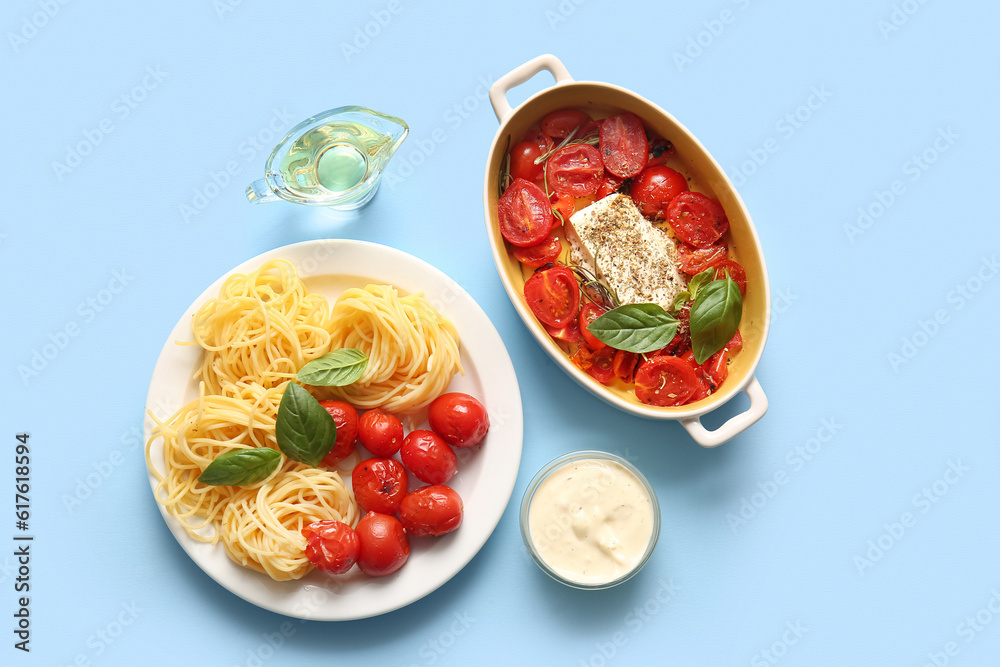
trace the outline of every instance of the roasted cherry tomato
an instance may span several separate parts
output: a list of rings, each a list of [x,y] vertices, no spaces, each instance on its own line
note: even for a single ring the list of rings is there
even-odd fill
[[[541,242],[533,246],[525,247],[514,247],[512,253],[514,257],[521,263],[531,267],[537,268],[554,261],[558,258],[562,251],[561,241],[555,235],[551,234]]]
[[[583,336],[577,319],[573,318],[567,324],[561,327],[552,327],[543,323],[542,326],[551,337],[569,343],[574,343],[583,340]]]
[[[690,364],[701,378],[709,383],[711,388],[718,388],[728,375],[728,365],[729,355],[727,349],[724,348],[709,357],[703,364],[698,364],[694,357],[693,351],[689,350],[678,357]]]
[[[510,174],[514,179],[521,178],[532,182],[542,174],[543,164],[535,164],[534,160],[542,155],[543,151],[536,142],[522,141],[512,148],[510,154],[511,161],[510,166]]]
[[[479,400],[472,396],[459,392],[450,392],[440,396],[430,403],[428,417],[430,428],[449,444],[455,447],[470,447],[479,443],[487,434],[490,424],[487,410]]]
[[[741,351],[743,347],[743,338],[738,330],[734,335],[730,342],[726,345],[726,349],[729,351],[730,355],[734,355]]]
[[[371,458],[359,463],[352,472],[352,486],[358,505],[366,511],[392,514],[396,512],[403,497],[407,492],[408,482],[405,468],[400,462],[389,458]]]
[[[568,145],[558,150],[549,157],[545,164],[545,173],[548,185],[556,194],[581,197],[595,193],[600,185],[604,170],[600,155],[596,149],[588,144],[578,143]]]
[[[546,237],[553,226],[551,205],[544,192],[534,184],[524,179],[515,179],[511,185],[505,190],[498,203],[499,224],[502,236],[513,245],[524,247],[535,245]]]
[[[665,163],[673,153],[673,146],[670,141],[660,138],[656,138],[651,141],[649,151],[647,158],[646,167],[661,165]]]
[[[575,204],[574,197],[570,195],[560,195],[553,192],[552,199],[553,197],[552,210],[560,215],[553,215],[553,228],[560,226],[563,221],[569,220],[575,211]],[[559,216],[562,217],[561,221]]]
[[[582,306],[579,318],[579,327],[583,337],[591,348],[596,351],[603,348],[607,345],[591,333],[587,328],[592,322],[605,313],[607,309],[601,307],[589,301]]]
[[[665,217],[668,204],[680,193],[688,191],[688,186],[686,178],[678,172],[668,167],[662,166],[655,166],[644,169],[636,178],[630,188],[631,196],[644,216],[661,219]]]
[[[603,177],[595,195],[597,199],[601,199],[617,191],[624,182],[624,179],[618,177],[605,170]]]
[[[695,248],[681,241],[678,245],[679,259],[679,269],[686,274],[692,276],[724,261],[728,255],[728,248],[724,245],[712,245],[706,248]]]
[[[410,549],[408,538],[401,522],[393,516],[384,513],[370,512],[359,521],[356,530],[359,539],[360,547],[357,563],[362,572],[370,576],[383,576],[393,573],[402,567],[408,558]]]
[[[374,408],[366,412],[361,416],[359,424],[359,437],[362,445],[375,456],[388,458],[398,452],[402,444],[404,431],[401,421],[393,415],[379,408]]]
[[[587,371],[594,379],[603,384],[608,384],[615,378],[614,365],[614,358],[616,350],[606,345],[605,347],[595,352],[591,360],[591,364]]]
[[[539,124],[534,124],[526,131],[522,141],[532,143],[538,146],[541,155],[547,152],[554,148],[554,143],[552,139],[542,131]]]
[[[524,288],[525,299],[530,309],[539,321],[552,327],[561,328],[572,319],[576,318],[579,311],[579,288],[574,272],[563,264],[557,264],[550,268],[537,271],[526,282]]]
[[[359,430],[359,419],[358,414],[354,407],[343,401],[321,401],[321,406],[333,417],[336,427],[336,438],[334,446],[328,454],[322,459],[322,464],[328,466],[334,466],[354,452]]]
[[[541,120],[541,131],[554,139],[564,139],[574,130],[581,128],[591,119],[587,113],[576,109],[564,108],[549,113]],[[579,130],[573,137],[577,138],[583,138]]]
[[[648,152],[648,142],[641,119],[633,113],[624,113],[604,119],[601,125],[599,137],[600,156],[606,170],[621,178],[629,178],[639,173],[646,164]]]
[[[612,365],[615,376],[628,384],[632,384],[634,381],[636,369],[640,358],[638,354],[622,350],[616,350],[614,356]]]
[[[746,273],[743,267],[733,260],[725,260],[715,265],[716,270],[715,279],[723,279],[728,271],[729,276],[737,285],[742,295],[745,295],[747,283]]]
[[[656,356],[639,365],[635,378],[635,392],[638,399],[644,403],[657,406],[675,406],[685,404],[700,386],[700,380],[694,368],[686,361],[672,356]]]
[[[718,202],[699,192],[685,192],[675,197],[667,207],[667,219],[676,236],[686,243],[697,248],[707,248],[717,241],[730,227],[724,210]]]
[[[400,519],[407,532],[414,536],[440,536],[457,529],[462,521],[464,509],[462,500],[458,493],[449,487],[440,484],[418,488],[403,498],[399,513]]]
[[[348,524],[334,520],[323,520],[309,524],[302,528],[302,535],[307,538],[305,554],[309,561],[320,570],[332,574],[343,574],[350,570],[358,559],[360,544],[357,534]]]
[[[443,484],[453,477],[457,468],[457,458],[454,452],[438,434],[428,430],[415,430],[406,435],[400,453],[400,457],[404,466],[420,480],[430,484]]]

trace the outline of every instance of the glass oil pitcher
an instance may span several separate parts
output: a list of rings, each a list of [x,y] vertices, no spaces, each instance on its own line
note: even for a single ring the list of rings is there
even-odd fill
[[[249,201],[255,203],[284,200],[307,205],[327,206],[340,210],[352,210],[364,205],[374,196],[387,163],[408,134],[408,125],[401,119],[357,106],[344,106],[316,115],[296,125],[273,150],[265,164],[265,177],[250,184],[245,192]]]

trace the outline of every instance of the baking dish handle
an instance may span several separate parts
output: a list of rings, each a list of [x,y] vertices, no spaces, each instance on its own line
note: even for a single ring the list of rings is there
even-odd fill
[[[731,418],[714,431],[709,431],[702,425],[699,417],[695,417],[681,420],[681,424],[698,444],[706,448],[716,447],[741,433],[759,420],[766,412],[768,408],[768,401],[758,381],[753,377],[744,390],[751,402],[750,406],[746,411]]]
[[[548,70],[554,77],[557,84],[573,80],[565,67],[558,58],[550,54],[543,54],[521,65],[500,78],[490,88],[489,97],[498,120],[501,124],[512,111],[510,104],[506,101],[506,95],[509,90],[527,81],[542,70]]]

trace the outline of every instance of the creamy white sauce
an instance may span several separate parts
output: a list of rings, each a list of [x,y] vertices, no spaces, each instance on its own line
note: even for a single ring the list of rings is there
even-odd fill
[[[584,584],[597,584],[610,582],[631,571],[640,563],[652,538],[654,522],[652,499],[641,481],[629,470],[617,462],[603,459],[586,459],[566,463],[549,474],[534,492],[528,512],[528,530],[538,556],[556,573],[568,580]]]

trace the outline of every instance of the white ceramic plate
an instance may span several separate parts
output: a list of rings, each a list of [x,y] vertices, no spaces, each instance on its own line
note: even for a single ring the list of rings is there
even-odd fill
[[[293,617],[314,620],[349,620],[371,617],[403,607],[434,591],[458,573],[484,545],[502,516],[515,484],[522,448],[523,422],[520,395],[515,373],[503,342],[485,313],[465,291],[438,269],[402,251],[372,243],[343,240],[322,240],[296,244],[269,251],[236,267],[231,273],[247,273],[273,257],[291,261],[311,291],[320,291],[332,302],[344,288],[375,282],[393,284],[406,293],[420,292],[455,323],[461,338],[461,359],[466,375],[456,377],[448,390],[466,392],[480,398],[490,413],[491,429],[480,447],[460,451],[459,473],[448,483],[464,498],[465,514],[461,528],[441,538],[412,538],[409,561],[397,572],[385,578],[369,578],[356,569],[337,578],[315,571],[301,580],[280,582],[231,562],[221,545],[203,544],[191,538],[157,502],[170,530],[186,552],[209,576],[238,596],[265,609]],[[193,313],[209,298],[217,295],[226,274],[209,287],[188,309],[171,332],[155,366],[147,400],[147,409],[162,419],[197,396],[197,383],[191,378],[202,357],[200,347],[176,345],[175,341],[193,341],[190,325]],[[163,471],[162,448],[158,440],[151,453],[153,464]],[[145,432],[148,441],[152,422],[147,416]],[[150,474],[150,483],[155,489],[156,479]]]

